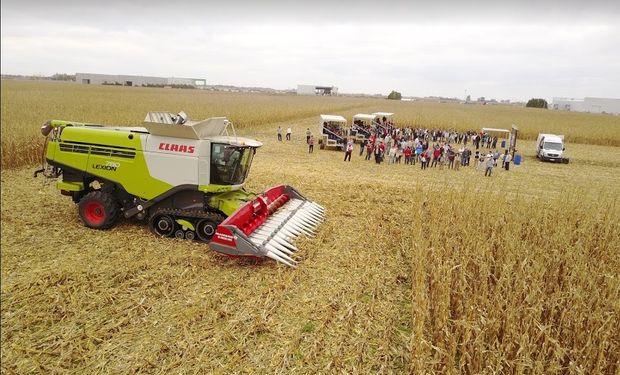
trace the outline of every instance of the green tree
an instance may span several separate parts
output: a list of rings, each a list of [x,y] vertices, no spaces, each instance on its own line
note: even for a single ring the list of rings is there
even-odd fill
[[[546,100],[541,98],[532,98],[527,102],[526,107],[538,108],[542,108],[546,109],[548,108],[548,104]]]
[[[401,93],[393,90],[388,96],[388,99],[395,100],[401,100],[402,96]]]
[[[75,75],[71,75],[62,73],[57,73],[49,77],[52,79],[50,80],[67,81],[75,81]]]

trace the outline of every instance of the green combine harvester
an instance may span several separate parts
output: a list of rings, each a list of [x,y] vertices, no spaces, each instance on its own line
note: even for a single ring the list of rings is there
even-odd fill
[[[206,242],[213,250],[231,256],[267,257],[293,267],[297,264],[293,257],[297,249],[292,242],[299,235],[313,235],[313,230],[324,218],[325,209],[304,197],[291,186],[283,185],[273,187],[260,194],[246,192],[243,187],[256,151],[262,144],[255,140],[235,136],[232,124],[226,118],[218,117],[200,121],[188,121],[186,113],[148,112],[143,127],[115,127],[66,121],[51,120],[42,125],[41,132],[46,138],[43,167],[34,174],[42,173],[48,178],[58,178],[57,187],[63,195],[70,196],[78,206],[79,215],[86,226],[97,229],[108,229],[116,223],[120,215],[148,221],[151,230],[157,235]]]

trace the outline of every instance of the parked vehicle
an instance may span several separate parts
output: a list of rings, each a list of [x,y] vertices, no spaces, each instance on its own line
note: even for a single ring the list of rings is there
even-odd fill
[[[564,135],[544,134],[540,133],[538,137],[536,145],[537,149],[537,153],[536,156],[543,161],[555,161],[559,162],[568,163],[569,159],[564,157],[565,146],[564,139]]]
[[[116,127],[56,120],[46,121],[41,130],[46,139],[44,167],[34,174],[43,173],[46,177],[58,179],[57,186],[63,195],[70,196],[78,206],[79,215],[86,226],[95,229],[108,229],[115,225],[121,215],[148,221],[153,232],[159,236],[207,242],[213,250],[231,256],[267,257],[293,267],[297,264],[292,257],[297,248],[292,243],[298,235],[312,235],[315,227],[323,220],[325,209],[303,196],[289,185],[274,186],[261,194],[247,192],[243,187],[256,151],[263,144],[253,139],[237,137],[231,122],[222,116],[201,121],[188,121],[186,113],[148,112],[142,127]]]

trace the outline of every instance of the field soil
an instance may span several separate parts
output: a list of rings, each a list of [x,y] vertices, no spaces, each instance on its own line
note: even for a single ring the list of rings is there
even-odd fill
[[[568,143],[569,164],[542,163],[533,156],[534,141],[522,140],[517,144],[524,161],[507,171],[496,168],[490,178],[472,166],[454,170],[404,165],[377,165],[359,156],[357,145],[351,162],[343,162],[343,152],[316,149],[309,155],[304,139],[307,127],[316,133],[317,116],[301,114],[285,120],[241,127],[239,133],[262,141],[249,174],[246,188],[258,192],[277,184],[289,184],[327,209],[326,221],[318,228],[316,238],[299,238],[296,270],[271,261],[230,259],[213,252],[201,243],[155,237],[143,221],[123,220],[111,230],[99,231],[84,227],[71,200],[58,192],[53,181],[32,177],[36,164],[2,170],[1,215],[1,337],[2,373],[343,373],[539,373],[612,374],[620,372],[620,206],[620,147]],[[276,141],[277,126],[293,128],[292,141]],[[351,103],[348,112],[371,110]]]

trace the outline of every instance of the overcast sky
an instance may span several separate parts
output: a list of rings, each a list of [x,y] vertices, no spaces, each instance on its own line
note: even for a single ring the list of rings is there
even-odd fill
[[[297,84],[335,85],[347,93],[388,93],[393,89],[412,96],[479,97],[520,100],[536,97],[551,98],[555,96],[583,97],[588,96],[620,98],[620,1],[534,1],[530,0],[508,1],[365,1],[178,1],[141,0],[137,1],[71,1],[1,0],[1,69],[3,74],[51,74],[80,72],[206,78],[208,84],[273,87],[278,89],[295,88]]]

